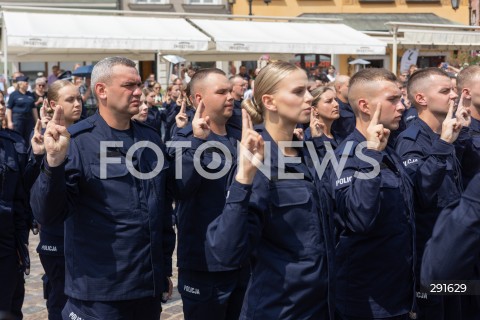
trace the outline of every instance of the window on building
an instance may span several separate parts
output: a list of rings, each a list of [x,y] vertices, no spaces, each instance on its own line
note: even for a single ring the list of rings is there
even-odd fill
[[[212,5],[221,4],[221,0],[186,0],[187,5],[188,4],[195,5]]]
[[[134,0],[131,2],[138,4],[166,4],[170,2],[167,0]]]

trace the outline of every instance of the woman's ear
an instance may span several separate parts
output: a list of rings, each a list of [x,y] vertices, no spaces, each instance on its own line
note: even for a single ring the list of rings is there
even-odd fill
[[[50,108],[55,109],[56,105],[57,104],[53,101],[52,100],[48,101],[48,104]]]
[[[264,107],[268,110],[273,111],[277,111],[277,108],[275,104],[275,100],[273,96],[274,95],[266,94],[262,96],[262,102]]]

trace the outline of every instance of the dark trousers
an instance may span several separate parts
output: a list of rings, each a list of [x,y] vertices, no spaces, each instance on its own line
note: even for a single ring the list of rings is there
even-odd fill
[[[178,289],[182,297],[184,317],[185,320],[205,320],[209,319],[222,320],[238,320],[244,299],[246,289],[250,276],[250,267],[245,267],[239,270],[220,272],[207,272],[179,269]]]
[[[26,146],[30,146],[30,136],[34,128],[34,121],[33,116],[31,112],[27,113],[19,113],[13,112],[12,115],[12,119],[14,126],[14,130],[18,132],[23,138],[25,140]]]
[[[161,297],[149,297],[139,299],[119,301],[108,301],[104,302],[92,301],[85,301],[69,298],[62,312],[62,318],[65,320],[77,319],[88,320],[104,320],[108,319],[115,320],[136,320],[140,319],[145,320],[159,320],[161,312]]]
[[[6,319],[22,319],[23,315],[21,311],[24,299],[25,292],[23,272],[19,269],[18,258],[16,255],[10,255],[5,257],[0,257],[0,314]]]
[[[355,317],[339,315],[336,316],[336,320],[409,320],[410,318],[408,314],[403,315],[385,318],[369,318]]]
[[[44,296],[47,300],[48,318],[50,320],[61,320],[62,318],[61,313],[67,301],[67,297],[64,293],[65,281],[65,260],[64,256],[58,256],[39,254],[41,263],[45,271],[44,282]]]
[[[417,298],[417,304],[418,308],[417,317],[418,320],[443,320],[458,319],[462,319],[460,296],[446,296],[428,295],[428,298],[426,299]]]

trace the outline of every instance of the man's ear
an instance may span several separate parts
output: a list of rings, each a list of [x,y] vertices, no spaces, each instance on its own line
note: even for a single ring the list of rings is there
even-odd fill
[[[420,92],[414,95],[415,103],[421,106],[427,106],[428,101],[427,100],[426,95]]]
[[[370,106],[367,100],[363,98],[360,98],[357,103],[359,111],[364,114],[371,115],[372,115],[371,113]]]
[[[463,94],[464,99],[471,100],[471,93],[469,88],[463,88],[461,92],[459,93],[462,94]]]
[[[264,106],[267,110],[273,111],[277,111],[277,107],[275,104],[275,100],[273,96],[274,95],[266,94],[262,96],[262,102]]]
[[[193,101],[195,106],[198,106],[203,97],[202,96],[201,94],[197,92],[197,94],[196,92],[193,96],[193,100],[195,101]]]
[[[106,99],[107,95],[107,89],[105,84],[103,83],[96,83],[95,88],[95,92],[98,98],[101,99]]]

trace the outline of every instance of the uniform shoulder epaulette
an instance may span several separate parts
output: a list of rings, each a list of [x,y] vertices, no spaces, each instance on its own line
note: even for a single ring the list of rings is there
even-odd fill
[[[84,120],[74,124],[68,128],[68,130],[72,136],[78,135],[79,133],[92,129],[94,126],[92,122],[91,121],[91,117]]]
[[[0,136],[3,138],[8,139],[15,143],[20,143],[25,144],[25,142],[21,134],[13,130],[7,129],[2,129],[4,130],[0,130]]]
[[[13,130],[7,129],[3,129],[5,130],[0,130],[0,138],[10,140],[13,144],[15,148],[15,150],[19,153],[27,153],[27,147],[23,138],[19,133]]]
[[[341,157],[344,154],[348,155],[349,157],[353,157],[355,154],[355,150],[358,144],[358,142],[356,141],[352,141],[353,143],[349,149],[347,150],[346,151],[348,142],[344,144],[342,142],[342,145],[338,147],[335,151],[336,155]]]
[[[410,126],[400,135],[408,139],[415,141],[417,138],[420,132],[420,128],[419,128],[416,126]]]
[[[192,135],[193,135],[193,128],[191,124],[191,123],[186,126],[187,127],[182,128],[177,131],[176,135],[184,137],[188,137]]]
[[[155,132],[156,134],[157,132],[155,129],[155,128],[148,124],[147,123],[136,120],[133,120],[134,123],[141,126],[142,127],[147,128]]]

